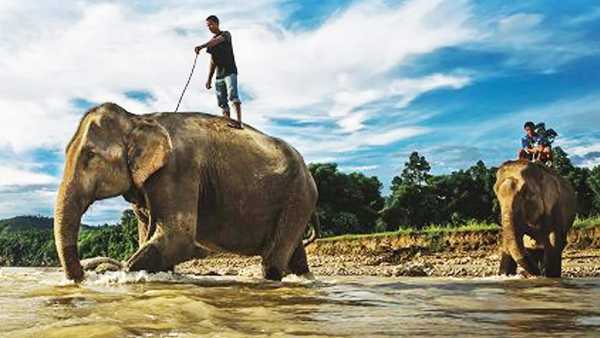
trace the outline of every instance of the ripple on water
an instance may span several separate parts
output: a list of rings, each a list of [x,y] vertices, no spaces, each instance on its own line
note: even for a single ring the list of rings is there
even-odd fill
[[[104,274],[89,273],[85,282],[79,285],[65,282],[63,274],[56,270],[22,269],[0,269],[0,336],[37,337],[101,336],[106,337],[141,336],[212,336],[235,337],[258,336],[380,336],[385,337],[408,336],[495,336],[534,337],[587,335],[600,329],[600,279],[562,280],[503,277],[466,279],[424,278],[333,277],[315,281],[292,277],[276,283],[248,277],[195,276],[169,273],[111,272]]]

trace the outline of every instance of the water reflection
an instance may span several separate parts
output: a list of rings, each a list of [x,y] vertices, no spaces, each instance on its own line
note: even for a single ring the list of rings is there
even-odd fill
[[[600,279],[567,280],[534,279],[456,279],[348,277],[325,278],[319,281],[289,280],[282,283],[266,282],[258,279],[226,277],[198,277],[172,274],[116,273],[93,275],[81,286],[65,283],[60,272],[52,270],[0,268],[0,336],[39,337],[95,336],[108,337],[139,336],[196,336],[217,335],[225,337],[268,336],[364,337],[431,336],[543,337],[551,336],[596,336],[600,327]]]

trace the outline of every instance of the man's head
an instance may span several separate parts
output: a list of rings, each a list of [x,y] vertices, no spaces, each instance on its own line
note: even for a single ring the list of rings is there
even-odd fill
[[[532,136],[535,135],[535,124],[531,121],[527,121],[524,125],[524,129],[526,133],[528,136]]]
[[[219,21],[218,17],[214,15],[211,15],[206,18],[206,24],[208,28],[211,33],[216,34],[220,32],[219,25]]]

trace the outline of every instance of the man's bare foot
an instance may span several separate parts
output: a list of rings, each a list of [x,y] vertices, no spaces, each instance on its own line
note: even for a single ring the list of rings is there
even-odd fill
[[[234,128],[239,129],[243,129],[241,122],[235,120],[231,120],[228,124],[228,126]]]

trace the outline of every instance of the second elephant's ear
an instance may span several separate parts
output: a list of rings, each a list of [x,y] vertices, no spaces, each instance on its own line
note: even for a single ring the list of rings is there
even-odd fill
[[[168,131],[162,126],[155,121],[149,120],[137,120],[134,127],[129,136],[127,142],[128,165],[132,176],[133,183],[137,188],[141,188],[147,179],[167,163],[173,147]]]

